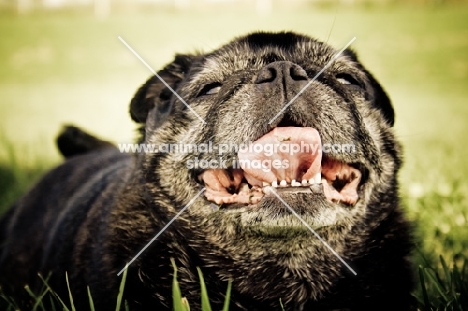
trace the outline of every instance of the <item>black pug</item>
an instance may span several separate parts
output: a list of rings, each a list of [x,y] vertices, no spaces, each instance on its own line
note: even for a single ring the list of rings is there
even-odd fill
[[[16,296],[27,309],[28,299],[21,295],[24,285],[42,286],[36,274],[51,275],[50,284],[63,297],[67,297],[65,277],[67,271],[78,311],[87,309],[86,285],[90,288],[97,310],[114,310],[120,279],[117,274],[183,207],[187,208],[129,267],[124,296],[132,310],[168,310],[172,309],[171,286],[173,271],[170,260],[174,257],[182,291],[195,311],[200,308],[200,288],[196,267],[201,267],[214,309],[221,309],[228,280],[232,280],[231,310],[280,310],[282,304],[285,310],[411,310],[413,284],[409,255],[412,247],[409,223],[405,219],[400,205],[396,175],[401,165],[401,151],[393,133],[394,111],[384,90],[349,49],[333,60],[338,50],[312,38],[290,32],[272,33],[259,32],[240,37],[208,54],[180,55],[158,73],[180,98],[156,77],[150,78],[137,92],[130,105],[131,119],[141,124],[141,140],[148,150],[131,155],[70,127],[60,137],[61,150],[68,157],[64,164],[52,170],[9,210],[1,221],[0,283],[4,291]],[[331,61],[331,65],[313,79]],[[204,193],[195,197],[204,188]]]

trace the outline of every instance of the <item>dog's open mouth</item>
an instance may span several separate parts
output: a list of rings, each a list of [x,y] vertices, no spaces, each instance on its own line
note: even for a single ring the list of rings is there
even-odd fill
[[[243,150],[239,150],[238,155],[240,168],[220,169],[212,169],[206,170],[197,177],[206,185],[205,195],[208,200],[218,204],[258,204],[263,197],[276,189],[281,187],[281,191],[302,192],[304,188],[318,185],[322,186],[324,195],[330,202],[354,205],[359,198],[358,190],[362,177],[362,172],[350,164],[344,163],[324,154],[321,149],[321,139],[317,130],[309,127],[277,127]]]

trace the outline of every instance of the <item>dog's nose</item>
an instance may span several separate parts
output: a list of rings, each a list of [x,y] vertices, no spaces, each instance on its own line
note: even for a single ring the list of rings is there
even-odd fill
[[[299,66],[291,62],[287,61],[278,61],[269,64],[262,68],[259,72],[256,78],[255,82],[256,84],[273,83],[282,83],[286,84],[295,82],[300,81],[308,80],[307,74],[305,70]]]

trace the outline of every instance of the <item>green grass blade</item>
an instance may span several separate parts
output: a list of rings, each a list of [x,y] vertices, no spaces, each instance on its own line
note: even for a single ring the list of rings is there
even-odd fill
[[[184,311],[190,311],[190,308],[188,300],[184,297],[182,297],[181,302],[184,309]]]
[[[229,280],[226,292],[225,299],[222,311],[228,311],[229,309],[230,298],[231,294],[232,286],[232,282],[233,281]]]
[[[66,282],[68,290],[70,302],[72,310],[72,311],[76,311],[74,304],[73,297],[70,287],[69,282],[68,275],[67,271],[65,274],[66,278]]]
[[[37,300],[37,298],[35,294],[31,291],[28,285],[27,285],[24,287],[27,293],[35,300]]]
[[[90,310],[93,311],[95,311],[94,303],[93,300],[90,290],[89,286],[87,286],[87,290],[89,301]]]
[[[117,298],[116,311],[119,311],[121,306],[123,296],[126,280],[128,268],[128,266],[127,265],[127,269],[124,270],[121,282],[119,289],[119,292]]]
[[[9,308],[9,309],[18,310],[20,309],[16,304],[13,298],[11,297],[5,296],[1,291],[1,287],[0,289],[0,298],[2,299],[8,304]]]
[[[468,258],[465,258],[464,261],[461,271],[462,276],[463,275],[467,275],[466,271],[467,273],[468,263]]]
[[[38,310],[39,306],[42,310],[46,310],[45,309],[42,302],[44,297],[47,293],[49,291],[46,287],[44,291],[40,294],[42,295],[37,296],[32,292],[28,285],[27,285],[24,287],[27,293],[33,298],[34,302],[33,308],[30,310],[34,311]]]
[[[64,311],[70,311],[68,307],[66,305],[58,295],[59,294],[55,293],[49,285],[46,279],[43,278],[41,274],[39,274],[39,276],[43,282],[49,290],[55,296],[62,306]]]
[[[460,296],[459,294],[461,290],[461,282],[462,278],[459,273],[458,268],[456,264],[455,259],[453,259],[453,266],[451,274],[451,278],[452,282],[451,283],[450,292],[453,298],[454,304],[456,306],[461,306]]]
[[[208,295],[206,287],[202,273],[200,268],[198,266],[197,269],[200,280],[201,294],[201,307],[202,311],[212,311],[210,304]]]
[[[424,309],[422,310],[430,310],[430,304],[426,286],[425,282],[424,271],[423,267],[421,266],[419,266],[419,275],[422,292],[423,296],[424,304]]]
[[[284,311],[284,307],[282,303],[282,299],[280,297],[279,303],[280,301],[281,310]]]
[[[171,262],[174,270],[173,279],[172,289],[173,303],[173,307],[174,311],[184,311],[186,310],[183,305],[182,302],[182,298],[181,291],[179,285],[177,281],[177,267],[173,258],[171,258]]]
[[[34,305],[32,310],[35,311],[40,307],[43,310],[45,310],[45,308],[43,304],[43,300],[45,296],[46,296],[50,289],[46,288],[44,289],[43,289],[42,293],[38,296],[36,301]]]
[[[53,299],[53,296],[51,295],[49,295],[50,305],[52,309],[52,311],[56,311],[55,302]]]
[[[468,310],[468,285],[465,279],[467,275],[465,270],[467,259],[465,259],[461,269],[459,269],[454,258],[453,263],[453,270],[452,277],[453,283],[452,290],[452,294],[454,301],[454,305],[456,306],[456,310]]]
[[[442,255],[439,256],[441,264],[442,265],[445,276],[446,282],[448,286],[452,287],[453,287],[452,281],[452,274],[447,264]],[[447,287],[446,291],[447,290],[449,290],[449,287]]]
[[[440,279],[432,269],[426,268],[424,271],[425,275],[429,277],[429,279],[431,279],[434,286],[437,290],[443,299],[443,301],[447,303],[448,302],[450,301],[449,297],[447,295],[444,290],[445,290],[441,280]]]

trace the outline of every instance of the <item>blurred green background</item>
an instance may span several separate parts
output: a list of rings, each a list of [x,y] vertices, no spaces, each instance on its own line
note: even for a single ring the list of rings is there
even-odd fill
[[[135,127],[128,116],[128,104],[135,91],[152,74],[116,37],[121,36],[156,70],[171,60],[175,52],[188,53],[198,50],[209,51],[237,36],[256,30],[291,30],[311,35],[340,48],[354,36],[358,37],[353,46],[363,62],[384,86],[392,99],[396,110],[396,133],[404,147],[405,163],[400,175],[401,192],[409,217],[417,223],[418,251],[415,255],[415,264],[423,262],[421,254],[431,263],[440,255],[457,262],[468,256],[467,200],[468,196],[468,150],[466,146],[468,130],[468,6],[465,1],[411,1],[407,3],[390,1],[207,1],[200,0],[112,2],[100,1],[97,7],[86,1],[75,7],[70,0],[65,6],[53,5],[56,1],[0,1],[0,211],[4,209],[46,169],[61,162],[53,141],[62,124],[71,123],[81,126],[102,137],[117,142],[132,142],[135,135]]]

